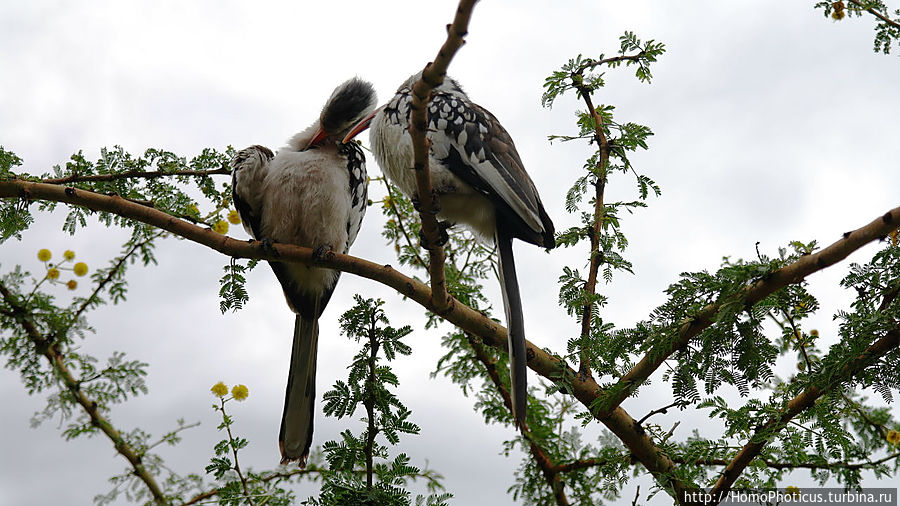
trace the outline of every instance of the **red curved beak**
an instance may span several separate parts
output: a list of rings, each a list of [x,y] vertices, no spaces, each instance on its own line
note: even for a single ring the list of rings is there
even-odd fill
[[[325,131],[320,127],[319,128],[311,139],[308,143],[304,149],[305,150],[316,145],[322,141],[327,135]]]
[[[383,107],[383,106],[376,109],[362,120],[355,125],[343,139],[341,143],[347,143],[360,133],[368,128],[369,128],[371,122],[374,117]]]

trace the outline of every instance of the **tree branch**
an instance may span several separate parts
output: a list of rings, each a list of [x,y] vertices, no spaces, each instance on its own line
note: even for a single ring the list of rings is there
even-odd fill
[[[573,79],[579,94],[583,99],[594,122],[594,138],[597,143],[600,154],[598,169],[595,183],[594,212],[590,238],[590,260],[588,277],[584,289],[592,298],[595,294],[598,274],[600,266],[604,261],[605,255],[600,249],[600,240],[605,212],[604,198],[609,158],[609,143],[603,129],[603,121],[592,102],[589,88],[583,84],[580,71]],[[583,342],[590,337],[593,312],[593,301],[589,301],[582,309],[582,320],[581,337]],[[582,350],[580,358],[579,373],[582,377],[591,377],[589,354],[586,350]]]
[[[52,340],[44,336],[30,319],[24,307],[20,305],[15,296],[0,281],[0,294],[12,310],[12,316],[21,326],[31,340],[38,352],[46,357],[57,376],[75,400],[91,418],[91,425],[98,428],[112,441],[117,452],[127,459],[134,470],[134,474],[146,485],[153,498],[153,502],[158,505],[169,505],[162,491],[154,478],[147,470],[142,463],[142,455],[136,452],[127,442],[120,433],[100,412],[96,402],[88,398],[80,388],[80,382],[69,371],[62,354]]]
[[[427,125],[427,105],[430,100],[431,91],[442,84],[448,66],[458,49],[465,43],[464,39],[476,0],[460,0],[453,23],[447,26],[448,34],[434,61],[425,66],[421,78],[412,86],[411,116],[409,130],[412,141],[414,156],[414,166],[418,196],[418,207],[422,224],[423,244],[429,252],[429,270],[433,299],[437,314],[452,308],[453,299],[447,292],[444,271],[445,254],[440,238],[442,231],[436,219],[440,206],[432,185],[428,160],[429,156],[430,142],[426,137]]]
[[[843,235],[842,239],[819,251],[802,257],[798,260],[773,272],[765,278],[747,285],[738,295],[748,307],[752,306],[774,292],[789,285],[798,283],[810,275],[833,265],[843,260],[853,252],[872,241],[881,239],[900,226],[900,207],[889,211],[865,226]],[[628,397],[666,360],[675,352],[684,348],[690,340],[712,324],[716,315],[721,307],[719,303],[713,303],[700,310],[694,317],[681,324],[677,336],[673,339],[661,344],[652,349],[615,384],[600,396],[600,416],[616,407]]]
[[[211,170],[192,170],[170,171],[149,171],[131,170],[117,173],[88,175],[83,176],[75,174],[67,177],[41,180],[42,183],[51,184],[67,184],[81,182],[107,182],[122,179],[140,178],[147,179],[151,179],[170,176],[200,176],[223,175],[231,175],[231,170],[227,168],[222,168]]]
[[[885,23],[895,28],[900,29],[900,22],[893,20],[875,9],[865,7],[861,1],[857,0],[848,0],[849,2],[866,11],[873,15]]]
[[[524,426],[519,426],[519,430],[528,443],[531,454],[553,492],[557,506],[568,506],[569,503],[564,490],[564,484],[559,475],[558,466],[554,465],[550,458],[537,442],[533,436]],[[476,357],[485,368],[488,376],[500,394],[505,406],[512,416],[513,411],[511,396],[509,391],[503,384],[498,373],[496,360],[488,354],[482,343],[477,341],[470,333],[465,333],[469,343],[473,350]]]
[[[463,330],[479,336],[485,344],[501,350],[507,349],[506,329],[481,313],[453,299],[449,308],[439,314],[428,286],[395,270],[389,265],[379,265],[363,259],[330,251],[320,258],[313,258],[312,249],[278,243],[267,249],[258,242],[239,241],[196,226],[158,210],[138,205],[116,196],[106,196],[87,191],[19,180],[0,182],[0,198],[20,198],[55,201],[88,208],[96,211],[109,212],[163,229],[232,257],[293,262],[323,266],[374,280],[390,287]],[[673,476],[671,472],[675,463],[659,449],[629,414],[617,405],[597,409],[596,404],[603,394],[598,384],[591,378],[582,379],[561,359],[526,341],[528,367],[551,381],[557,381],[561,374],[571,379],[571,387],[576,398],[593,413],[596,418],[614,433],[641,463],[666,487],[676,492],[696,487]],[[787,284],[800,282],[804,277],[844,259],[852,252],[900,227],[900,206],[858,230],[846,234],[843,239],[815,254],[806,256],[794,263],[776,271],[768,279],[751,284],[745,291],[747,303],[754,303]],[[648,356],[635,366],[643,377],[642,382],[677,348],[684,345],[703,328],[693,328],[702,325],[708,326],[718,309],[716,304],[703,310],[693,321],[684,324],[678,338],[667,344],[665,356],[653,360]],[[631,379],[640,378],[632,368]]]
[[[710,493],[714,497],[724,497],[740,474],[761,451],[770,440],[793,418],[813,405],[815,401],[840,383],[856,375],[884,355],[900,346],[900,329],[895,328],[871,345],[866,350],[844,366],[825,386],[810,386],[787,403],[780,415],[771,418],[759,428],[745,445],[728,464]]]

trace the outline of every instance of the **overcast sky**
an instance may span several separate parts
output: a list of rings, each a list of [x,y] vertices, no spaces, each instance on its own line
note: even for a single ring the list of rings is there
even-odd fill
[[[483,1],[476,7],[468,39],[449,69],[475,101],[491,110],[509,131],[559,231],[576,222],[564,209],[562,197],[590,152],[585,144],[548,144],[547,135],[573,133],[574,98],[560,100],[551,111],[540,107],[543,78],[571,57],[614,53],[623,30],[664,42],[669,50],[653,68],[653,85],[639,84],[629,68],[613,73],[595,103],[615,104],[617,120],[647,124],[655,133],[648,152],[633,155],[632,162],[660,184],[664,194],[624,223],[636,272],[601,288],[611,299],[603,318],[622,326],[632,325],[665,300],[662,292],[682,271],[717,268],[723,256],[755,258],[755,243],[769,256],[792,240],[830,242],[900,204],[900,58],[872,53],[872,19],[831,22],[806,1],[656,1],[636,2]],[[22,157],[29,173],[43,173],[79,150],[95,158],[101,147],[119,145],[136,154],[155,146],[190,157],[207,147],[266,145],[276,148],[312,122],[335,85],[356,74],[373,82],[383,103],[404,79],[434,57],[455,11],[456,1],[357,2],[111,1],[79,3],[34,0],[0,3],[0,144]],[[159,451],[174,470],[202,473],[218,438],[209,387],[217,381],[247,384],[251,398],[232,407],[236,431],[252,443],[241,455],[241,466],[261,470],[277,465],[277,437],[293,319],[268,268],[258,268],[249,277],[250,304],[236,315],[218,313],[218,280],[228,259],[196,244],[171,239],[160,245],[157,268],[131,268],[129,301],[89,315],[96,332],[81,347],[104,360],[114,349],[149,363],[149,393],[114,409],[110,419],[121,429],[143,428],[158,436],[174,427],[176,418],[202,422],[178,448]],[[520,460],[499,454],[512,429],[483,425],[471,402],[444,378],[427,378],[440,354],[439,332],[424,332],[420,308],[372,281],[345,275],[321,322],[318,376],[319,393],[344,376],[356,345],[339,335],[336,321],[357,292],[386,299],[392,325],[413,324],[413,357],[397,359],[401,395],[423,432],[402,444],[415,464],[442,472],[457,504],[511,504],[507,491]],[[28,397],[16,372],[0,369],[2,444],[0,448],[0,505],[89,504],[94,495],[108,491],[107,478],[128,466],[104,437],[65,442],[55,421],[30,429],[29,418],[45,404],[42,396]],[[517,252],[529,340],[559,352],[578,328],[557,305],[557,279],[563,265],[584,266],[585,251],[544,252],[519,242]],[[61,231],[62,215],[41,216],[23,238],[0,246],[0,267],[5,273],[16,264],[38,272],[37,249],[72,250],[92,267],[105,265],[125,238],[120,231],[93,226],[72,238]],[[808,324],[828,337],[838,330],[831,316],[851,299],[836,283],[847,269],[845,264],[809,279],[824,308]],[[383,218],[373,206],[351,253],[378,262],[397,262],[379,234]],[[649,391],[623,405],[636,418],[669,402]],[[346,425],[318,413],[315,444],[335,438]],[[618,176],[609,185],[610,200],[632,199],[634,182]],[[786,485],[811,483],[807,473],[796,473]],[[636,484],[629,484],[619,504],[631,504]],[[850,258],[863,263],[875,249],[870,246]],[[486,292],[499,308],[499,290],[489,285]],[[585,433],[594,438],[600,429],[592,425]],[[657,420],[670,426],[678,417]],[[245,238],[237,226],[229,234]]]

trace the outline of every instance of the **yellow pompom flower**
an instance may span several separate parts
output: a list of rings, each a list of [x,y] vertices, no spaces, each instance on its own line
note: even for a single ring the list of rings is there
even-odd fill
[[[249,392],[248,388],[244,385],[235,385],[231,391],[233,398],[238,401],[243,401],[249,396]]]
[[[68,250],[66,250],[63,255],[66,260],[71,260],[75,258],[75,254],[74,251]]]
[[[886,440],[891,444],[896,445],[900,444],[900,432],[893,430],[889,430],[886,436]]]
[[[813,330],[810,330],[809,335],[812,337],[818,337],[819,335],[819,331],[815,329],[811,329]]]
[[[241,223],[241,219],[239,213],[235,210],[230,210],[228,214],[227,219],[231,224],[239,224]]]
[[[80,277],[85,275],[88,271],[88,266],[83,262],[77,262],[73,267],[73,271],[76,275]]]
[[[794,497],[799,497],[800,495],[800,490],[798,487],[794,486],[787,486],[784,491]]]
[[[52,255],[49,249],[40,249],[38,252],[38,259],[43,262],[47,262],[51,257]]]
[[[224,397],[228,392],[228,387],[224,383],[220,381],[211,387],[211,391],[215,396],[220,397]]]
[[[892,245],[896,247],[898,244],[898,239],[900,239],[900,229],[896,229],[898,230],[895,230],[889,234]]]
[[[47,272],[46,277],[52,280],[55,280],[59,278],[60,274],[60,273],[59,269],[55,268],[49,268]]]
[[[225,234],[228,232],[229,226],[228,222],[223,220],[219,220],[213,225],[212,230],[220,234]]]
[[[77,281],[73,280],[71,280],[67,282],[66,285],[69,290],[75,290],[77,287]]]

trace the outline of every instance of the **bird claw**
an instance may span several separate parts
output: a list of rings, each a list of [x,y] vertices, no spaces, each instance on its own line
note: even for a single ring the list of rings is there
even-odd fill
[[[270,238],[266,238],[259,241],[261,249],[266,253],[274,256],[278,256],[278,252],[274,247],[274,242]]]
[[[424,231],[420,230],[419,235],[420,245],[427,250],[435,247],[444,247],[449,241],[449,235],[447,231],[454,224],[446,221],[438,221],[438,235],[436,241],[431,242],[425,237]]]
[[[317,247],[313,251],[312,256],[314,260],[319,261],[323,260],[328,253],[332,252],[331,246],[327,245],[322,245]]]
[[[441,211],[440,201],[438,197],[439,194],[436,190],[432,189],[432,200],[431,198],[432,209],[428,213],[432,215],[436,215]],[[416,197],[411,198],[411,202],[415,210],[421,214],[423,211],[420,200]]]

